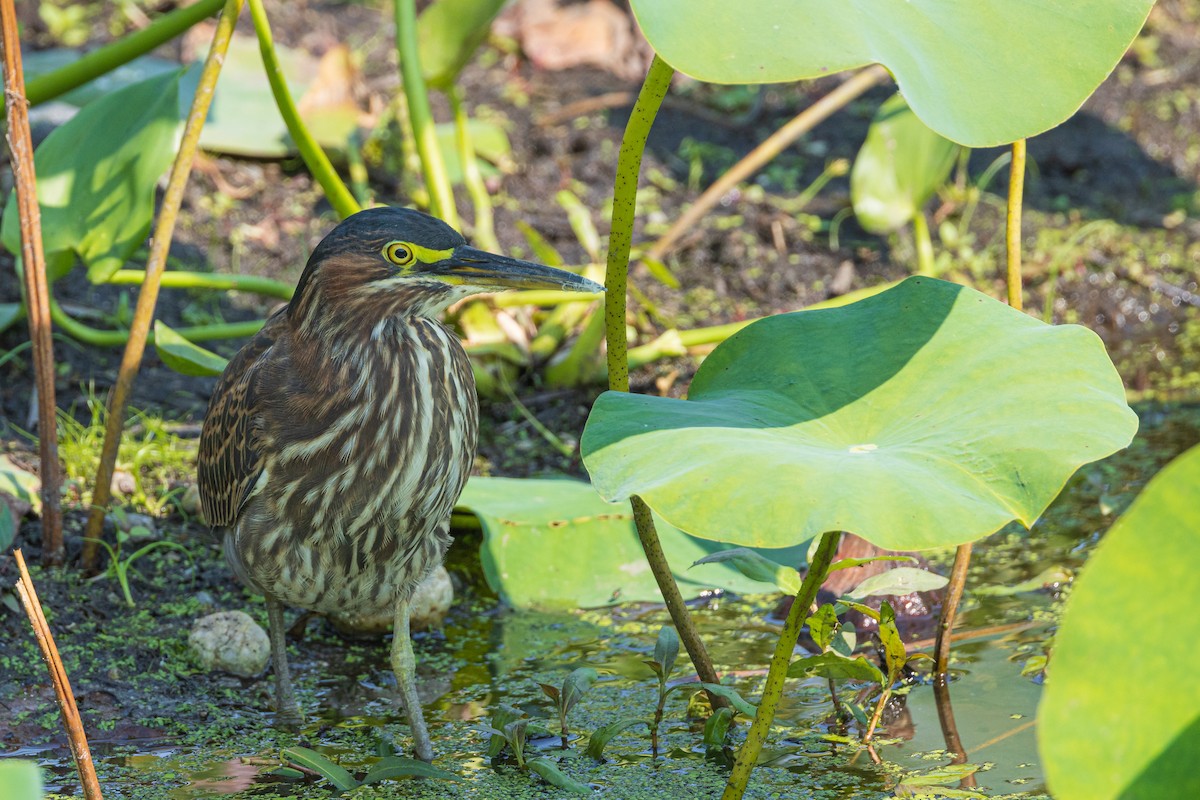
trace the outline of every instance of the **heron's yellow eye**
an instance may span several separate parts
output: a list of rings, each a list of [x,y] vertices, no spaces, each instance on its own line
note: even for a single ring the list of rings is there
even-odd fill
[[[410,244],[402,242],[391,242],[383,249],[383,255],[391,262],[399,266],[407,266],[413,263],[415,259],[415,253],[414,249]]]

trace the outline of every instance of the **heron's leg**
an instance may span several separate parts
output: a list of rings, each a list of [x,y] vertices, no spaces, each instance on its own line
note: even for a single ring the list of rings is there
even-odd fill
[[[416,662],[412,647],[410,633],[409,602],[405,600],[397,604],[395,612],[391,662],[402,696],[414,742],[415,753],[420,760],[431,763],[433,759],[433,750],[424,719],[420,702],[416,692],[415,671]]]
[[[268,613],[269,633],[276,684],[276,722],[279,727],[294,729],[300,727],[303,717],[294,695],[286,653],[285,629],[282,604],[268,596],[266,600]]]

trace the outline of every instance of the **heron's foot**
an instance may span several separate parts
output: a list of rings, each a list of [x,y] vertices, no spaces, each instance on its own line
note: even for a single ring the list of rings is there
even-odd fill
[[[290,707],[277,704],[277,711],[275,717],[275,727],[283,730],[295,732],[300,730],[304,722],[304,718],[303,714],[293,699]]]
[[[430,764],[433,759],[433,750],[416,689],[415,676],[415,658],[412,648],[409,626],[409,611],[407,602],[397,603],[393,633],[393,642],[391,656],[391,662],[403,700],[413,738],[414,751],[417,758]]]

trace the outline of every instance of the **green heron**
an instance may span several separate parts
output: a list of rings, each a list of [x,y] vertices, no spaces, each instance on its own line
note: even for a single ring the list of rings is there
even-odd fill
[[[222,533],[225,556],[239,579],[266,598],[276,690],[278,724],[294,728],[302,719],[291,685],[284,640],[283,606],[296,606],[320,612],[395,613],[391,661],[406,709],[418,757],[430,762],[433,752],[416,692],[408,603],[415,587],[443,557],[449,542],[449,517],[472,468],[477,442],[477,401],[471,363],[456,335],[436,319],[449,304],[474,293],[511,288],[546,288],[598,293],[604,287],[571,273],[474,249],[455,230],[433,217],[410,209],[384,207],[362,211],[341,222],[312,252],[292,298],[230,362],[214,390],[200,439],[198,474],[202,507],[209,524]]]

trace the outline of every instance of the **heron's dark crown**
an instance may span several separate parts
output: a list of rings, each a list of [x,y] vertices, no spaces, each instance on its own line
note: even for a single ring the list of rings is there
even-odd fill
[[[343,220],[316,247],[309,258],[306,272],[333,256],[359,254],[376,256],[387,243],[394,241],[413,242],[434,250],[452,249],[466,243],[464,237],[443,221],[419,211],[401,207],[379,207],[361,211]]]

